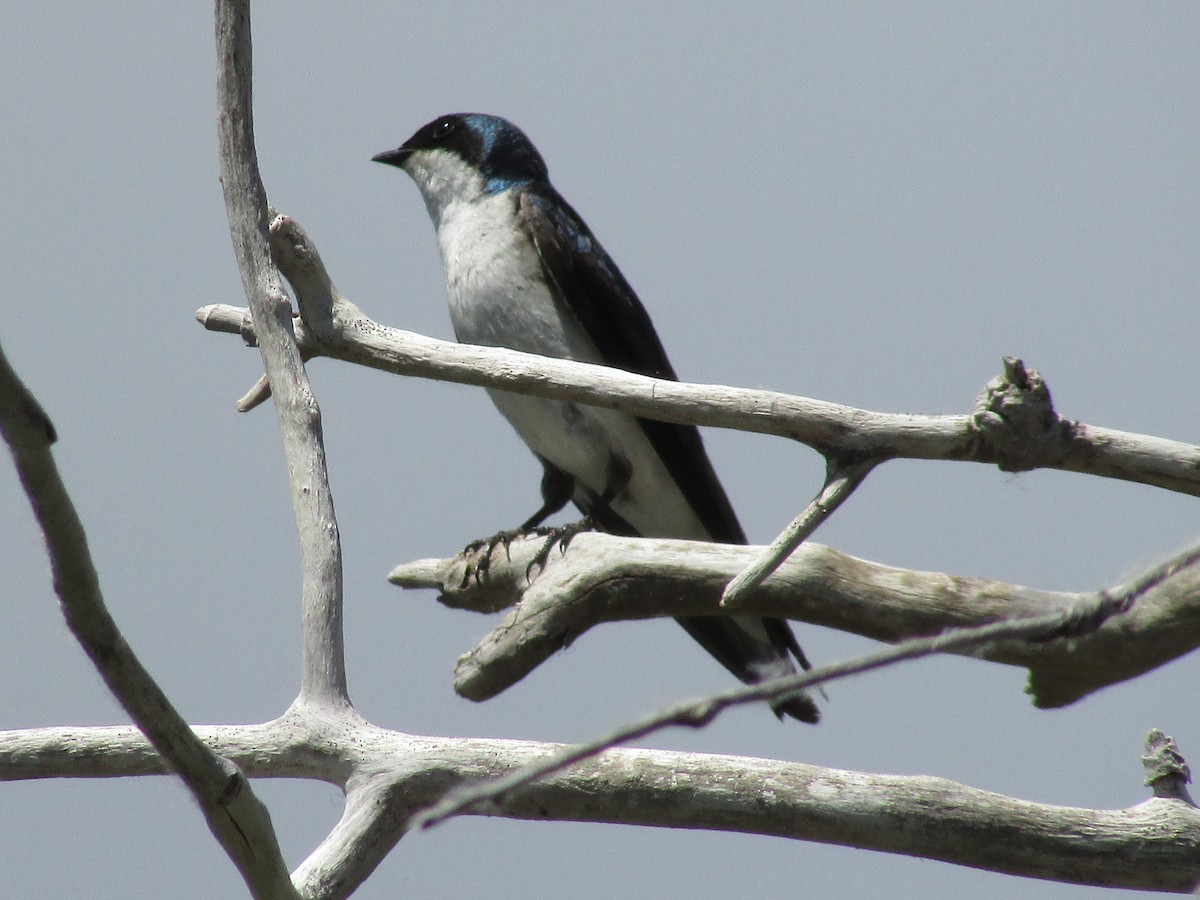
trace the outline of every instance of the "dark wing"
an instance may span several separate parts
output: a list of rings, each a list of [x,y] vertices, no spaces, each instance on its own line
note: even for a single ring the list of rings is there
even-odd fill
[[[571,297],[571,310],[608,365],[631,372],[664,379],[678,380],[648,315],[632,288],[577,214],[549,185],[530,186],[519,192],[519,215],[540,256],[546,276],[562,295]],[[711,537],[717,543],[746,543],[746,537],[713,469],[696,427],[639,419],[637,420]]]
[[[607,363],[615,368],[663,379],[678,380],[647,313],[632,288],[574,210],[548,185],[529,186],[518,192],[519,217],[540,256],[544,272],[561,296],[571,297],[571,311]],[[714,542],[746,544],[746,536],[705,452],[698,430],[694,427],[637,418],[641,427]],[[721,617],[686,617],[677,619],[688,633],[738,678],[750,682],[791,670],[789,654],[806,669],[810,667],[787,622],[779,619],[762,619],[770,647],[732,620]],[[820,716],[811,698],[802,694],[774,705],[775,712],[814,723]],[[607,531],[637,536],[636,529],[610,511],[602,523]]]

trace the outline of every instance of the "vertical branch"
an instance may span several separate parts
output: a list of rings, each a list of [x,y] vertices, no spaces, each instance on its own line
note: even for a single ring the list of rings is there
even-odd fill
[[[281,429],[300,544],[303,581],[303,670],[300,700],[327,706],[349,706],[345,672],[342,621],[343,586],[341,548],[327,472],[319,408],[313,395],[294,339],[290,302],[269,256],[267,199],[257,164],[253,132],[251,35],[248,0],[216,0],[216,37],[218,56],[218,124],[221,180],[233,243]]]

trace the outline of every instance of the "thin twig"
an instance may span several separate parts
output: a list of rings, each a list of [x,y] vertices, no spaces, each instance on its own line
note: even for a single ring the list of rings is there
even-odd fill
[[[822,666],[804,673],[729,690],[706,698],[683,702],[635,721],[593,741],[578,745],[502,778],[467,785],[453,791],[419,818],[421,827],[430,827],[454,816],[482,809],[497,803],[508,794],[610,748],[674,725],[701,727],[729,708],[746,704],[781,700],[798,690],[936,653],[959,653],[1007,639],[1046,640],[1063,636],[1078,636],[1084,628],[1094,629],[1110,616],[1125,611],[1134,597],[1104,595],[1092,604],[1042,616],[966,629],[955,629],[934,637],[916,639],[854,660]]]
[[[746,596],[775,571],[854,491],[881,460],[871,459],[843,465],[831,461],[826,480],[821,490],[805,509],[769,546],[758,559],[732,580],[723,591],[721,606],[734,609],[742,605]]]

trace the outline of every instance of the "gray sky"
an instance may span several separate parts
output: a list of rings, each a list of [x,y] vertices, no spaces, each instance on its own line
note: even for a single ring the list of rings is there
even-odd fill
[[[386,324],[450,336],[433,228],[409,179],[368,161],[441,112],[487,111],[513,118],[544,152],[554,182],[590,224],[645,301],[682,378],[768,388],[894,412],[965,412],[1005,355],[1019,355],[1048,378],[1060,414],[1089,423],[1198,443],[1195,296],[1200,274],[1200,9],[1194,4],[1038,4],[798,4],[648,8],[644,5],[260,4],[254,15],[258,152],[271,201],[310,230],[342,291]],[[60,2],[8,14],[0,31],[0,197],[0,341],[60,430],[56,455],[84,519],[108,601],[131,643],[190,721],[246,723],[276,716],[298,689],[298,554],[273,414],[236,415],[232,404],[259,374],[257,353],[198,327],[191,315],[206,302],[243,303],[216,177],[214,58],[210,4],[138,3],[89,8]],[[616,626],[589,634],[502,697],[478,706],[453,695],[452,664],[491,624],[384,583],[392,564],[442,554],[525,518],[537,504],[538,466],[479,390],[400,378],[321,360],[310,368],[322,410],[346,561],[348,666],[354,702],[374,723],[420,733],[579,740],[670,700],[729,685],[728,676],[669,622]],[[665,734],[652,745],[767,756],[866,771],[931,774],[1041,802],[1123,808],[1146,798],[1139,759],[1145,732],[1158,726],[1200,762],[1196,655],[1059,711],[1035,711],[1022,692],[1024,672],[956,658],[925,661],[834,686],[819,728],[779,723],[762,709],[737,712],[701,734]],[[1121,896],[878,854],[753,836],[463,819],[404,840],[359,896],[732,897],[875,896],[1084,898]],[[1154,489],[1047,471],[1013,477],[980,465],[902,462],[885,466],[816,536],[824,544],[886,563],[1079,591],[1110,584],[1197,537],[1196,501]],[[242,884],[180,785],[165,779],[6,784],[0,789],[1,873],[12,896],[238,897]],[[125,721],[62,624],[30,514],[8,464],[0,465],[0,728]],[[776,439],[711,432],[708,447],[752,540],[769,541],[820,485],[820,457]],[[340,815],[340,794],[326,785],[260,782],[294,867]],[[801,626],[808,655],[823,663],[870,649],[869,641]]]

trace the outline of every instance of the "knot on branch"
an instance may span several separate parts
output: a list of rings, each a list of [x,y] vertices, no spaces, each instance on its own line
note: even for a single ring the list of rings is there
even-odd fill
[[[324,266],[311,239],[297,221],[290,216],[280,213],[273,207],[269,207],[269,247],[273,262],[282,271],[296,271],[307,267]]]
[[[1146,775],[1144,783],[1153,788],[1155,797],[1185,800],[1188,804],[1192,802],[1185,786],[1190,782],[1190,770],[1174,739],[1165,735],[1157,729],[1152,729],[1147,736],[1146,743],[1147,753],[1141,757]]]
[[[984,453],[994,458],[1001,471],[1018,472],[1056,465],[1068,454],[1072,424],[1061,419],[1054,410],[1049,389],[1039,372],[1026,369],[1022,360],[1005,356],[1003,374],[991,380],[977,399],[970,425]]]
[[[240,325],[239,332],[243,340],[247,346],[253,348],[258,346],[257,336],[250,310],[248,306],[243,312]]]

